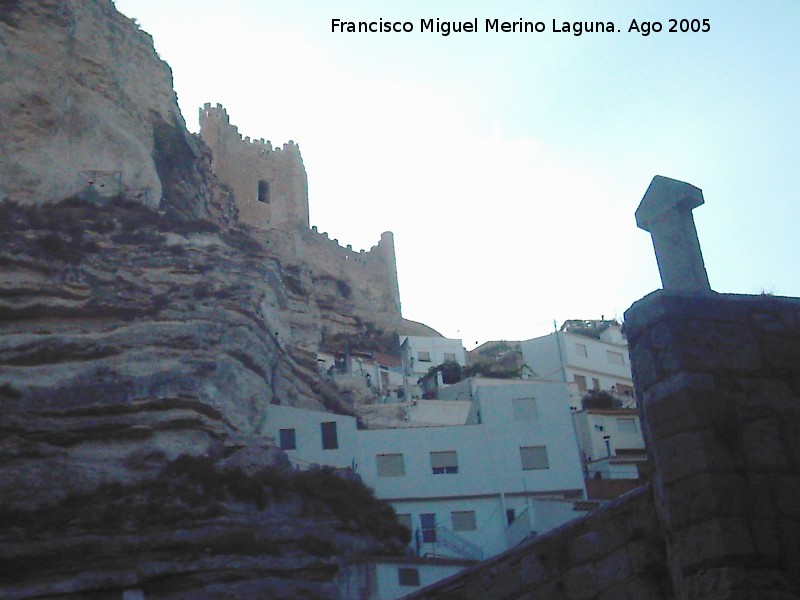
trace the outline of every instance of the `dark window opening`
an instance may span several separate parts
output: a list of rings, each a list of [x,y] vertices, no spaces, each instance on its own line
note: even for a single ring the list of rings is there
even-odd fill
[[[263,180],[259,180],[258,184],[257,195],[257,201],[264,203],[270,203],[270,192],[269,183]]]
[[[422,533],[422,539],[423,543],[436,543],[436,521],[435,514],[429,513],[420,514],[420,518]]]
[[[336,423],[334,422],[323,422],[321,424],[322,446],[323,450],[336,449],[338,448],[338,443]]]
[[[432,474],[458,474],[458,466],[452,466],[450,467],[432,467]]]
[[[280,437],[280,448],[283,450],[292,450],[296,449],[296,438],[295,429],[280,429],[279,433]]]
[[[411,586],[416,587],[420,586],[419,570],[416,568],[401,568],[398,569],[398,581],[400,586]]]
[[[515,513],[515,509],[511,508],[506,510],[506,514],[507,524],[510,525],[513,523],[516,517]]]

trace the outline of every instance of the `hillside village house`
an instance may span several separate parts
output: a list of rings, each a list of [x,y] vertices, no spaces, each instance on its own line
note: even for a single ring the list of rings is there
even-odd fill
[[[586,461],[591,463],[605,458],[628,453],[635,451],[641,455],[644,451],[644,444],[638,411],[634,409],[611,409],[589,408],[574,413],[573,418],[575,422],[579,445]]]
[[[610,326],[597,338],[566,331],[519,343],[526,363],[535,365],[536,379],[505,379],[469,378],[449,386],[438,380],[435,399],[423,399],[416,383],[434,367],[450,361],[465,367],[466,355],[461,340],[416,336],[401,336],[402,373],[412,394],[405,394],[404,421],[383,429],[360,429],[354,417],[275,405],[269,407],[264,433],[273,437],[297,468],[326,465],[355,471],[377,496],[391,503],[401,521],[412,533],[407,556],[348,563],[338,579],[342,598],[395,599],[449,575],[473,562],[498,554],[533,535],[544,533],[572,519],[593,505],[581,501],[587,498],[611,498],[638,485],[640,464],[644,457],[641,430],[637,412],[629,408],[582,408],[581,400],[591,389],[610,391],[618,403],[634,404],[626,342],[618,326]],[[362,380],[368,372],[378,379],[382,362],[359,355],[345,357],[320,355],[320,364],[340,376]],[[374,390],[377,402],[386,402],[379,383]]]
[[[587,495],[592,500],[609,500],[635,488],[642,484],[647,475],[647,458],[638,410],[632,409],[588,408],[572,413],[585,471]]]
[[[315,464],[354,469],[379,498],[389,501],[412,534],[411,555],[478,561],[508,549],[532,534],[543,533],[581,514],[575,511],[575,501],[585,498],[584,476],[568,403],[566,385],[555,382],[469,379],[459,384],[472,402],[465,423],[458,425],[393,429],[359,430],[354,417],[275,405],[269,406],[264,433],[274,437],[295,465],[302,468]]]
[[[349,351],[337,353],[317,352],[317,363],[319,372],[325,377],[334,381],[340,389],[356,387],[366,394],[372,393],[380,402],[395,402],[402,399],[405,393],[405,378],[401,362],[398,357],[378,352],[370,352]]]
[[[400,339],[400,347],[403,369],[407,379],[410,397],[421,397],[421,390],[416,383],[427,374],[431,368],[447,363],[456,363],[462,367],[467,366],[466,353],[461,339],[454,339],[438,337],[412,336],[402,335]],[[437,373],[437,385],[444,385],[441,373]]]
[[[646,453],[634,394],[627,340],[617,322],[572,320],[565,323],[559,331],[520,343],[524,361],[533,369],[539,378],[567,383],[570,388],[570,406],[573,413],[574,424],[585,472],[587,494],[590,499],[607,500],[615,497],[641,484],[646,470]],[[614,406],[584,406],[584,398],[593,392],[604,392],[614,402]]]
[[[571,384],[570,404],[575,411],[582,408],[580,400],[589,390],[606,391],[615,394],[623,401],[623,406],[633,406],[635,402],[633,396],[633,387],[627,341],[619,325],[613,324],[602,330],[596,338],[582,333],[575,333],[565,327],[559,331],[520,343],[524,361],[535,372],[537,377],[549,381],[559,381]],[[598,322],[580,322],[593,324]]]

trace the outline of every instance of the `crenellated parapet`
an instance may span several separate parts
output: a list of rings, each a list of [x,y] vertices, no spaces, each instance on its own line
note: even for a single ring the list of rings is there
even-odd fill
[[[212,152],[212,169],[219,179],[233,191],[239,213],[239,220],[253,226],[266,229],[287,225],[309,227],[307,177],[298,145],[291,141],[275,148],[270,141],[263,138],[255,139],[242,135],[236,126],[231,124],[229,116],[223,105],[206,103],[199,111],[200,136]]]
[[[275,148],[269,140],[244,137],[232,123],[226,110],[221,104],[206,103],[200,110],[200,136],[212,151],[212,168],[216,176],[233,191],[241,222],[270,232],[270,245],[283,260],[304,262],[318,276],[335,278],[362,292],[370,309],[392,317],[401,317],[401,311],[393,236],[391,232],[383,233],[379,242],[369,250],[354,251],[351,245],[341,246],[337,240],[309,225],[309,211],[307,177],[298,145],[293,140]]]
[[[375,308],[380,307],[382,311],[400,317],[401,307],[397,277],[393,233],[384,231],[379,242],[368,250],[354,251],[351,245],[341,246],[337,239],[331,239],[326,232],[319,232],[315,226],[302,234],[303,247],[302,251],[305,261],[319,272],[325,272],[345,281],[357,289],[367,291]]]

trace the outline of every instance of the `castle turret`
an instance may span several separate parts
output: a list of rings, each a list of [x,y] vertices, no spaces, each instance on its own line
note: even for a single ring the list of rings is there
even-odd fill
[[[199,110],[200,136],[212,151],[212,169],[216,176],[233,191],[239,213],[239,220],[250,225],[266,229],[282,226],[294,226],[309,227],[308,193],[307,177],[298,145],[291,141],[276,149],[265,139],[253,140],[240,134],[237,127],[233,126],[225,109],[219,104],[214,107],[207,103]]]
[[[396,260],[393,233],[388,231],[382,233],[378,248],[384,267],[387,284],[387,293],[389,296],[387,304],[396,308],[396,314],[401,316],[401,307],[399,289],[396,265]]]

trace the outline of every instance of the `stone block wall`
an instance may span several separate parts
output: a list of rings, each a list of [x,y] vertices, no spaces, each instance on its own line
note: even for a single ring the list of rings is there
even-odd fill
[[[672,598],[671,583],[665,566],[666,555],[649,488],[642,487],[583,517],[443,581],[405,597],[405,600],[604,600],[656,600]]]
[[[677,598],[797,598],[800,593],[800,299],[786,298],[658,291],[635,303],[626,314],[626,325],[645,438],[654,467],[653,491],[668,550],[668,562]]]
[[[214,107],[207,103],[199,110],[200,137],[212,152],[212,168],[215,175],[232,190],[235,195],[239,221],[263,229],[280,226],[309,227],[309,220],[307,176],[299,148],[293,141],[274,148],[270,142],[263,139],[253,140],[240,134],[237,127],[231,124],[226,110],[218,104]],[[258,196],[260,181],[265,185],[261,201]]]
[[[379,242],[368,251],[354,251],[351,246],[343,247],[335,240],[309,226],[309,205],[307,177],[298,146],[292,142],[275,149],[269,141],[244,138],[232,123],[224,107],[207,103],[199,111],[200,135],[204,143],[211,149],[213,173],[234,193],[238,221],[266,232],[273,253],[288,265],[302,264],[310,268],[316,281],[337,280],[353,289],[364,301],[356,307],[365,319],[395,326],[399,325],[401,310],[393,235],[384,231]],[[259,195],[263,190],[264,196],[260,202]]]

